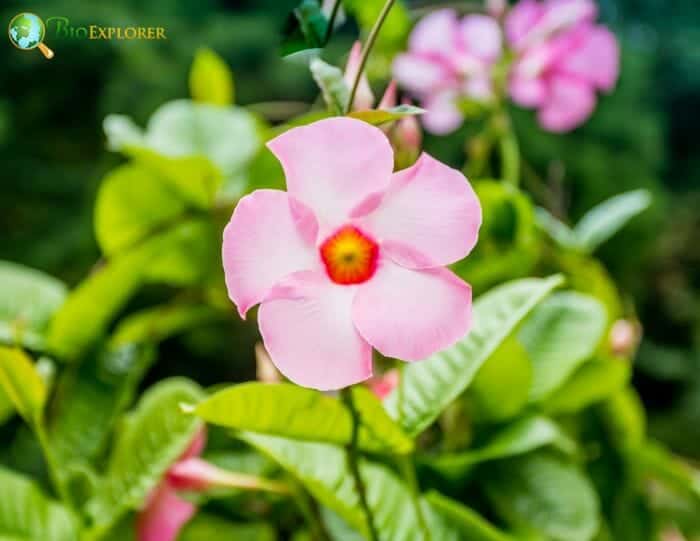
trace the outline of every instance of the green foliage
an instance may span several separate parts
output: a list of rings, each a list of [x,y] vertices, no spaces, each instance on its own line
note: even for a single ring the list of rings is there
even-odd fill
[[[190,71],[189,78],[190,93],[194,101],[216,105],[231,105],[235,100],[235,91],[233,75],[223,59],[213,51],[207,48],[202,48],[197,51]]]
[[[379,125],[401,119],[410,116],[419,115],[426,112],[424,109],[411,105],[403,104],[387,109],[375,109],[349,112],[348,116],[359,119],[374,125]]]
[[[518,338],[523,344],[528,352],[533,365],[533,380],[530,393],[530,401],[540,401],[551,393],[565,381],[578,366],[592,356],[606,328],[607,318],[604,307],[594,298],[572,292],[562,292],[552,296],[535,309],[518,334]]]
[[[47,389],[45,384],[30,358],[20,350],[0,346],[0,386],[16,410],[28,423],[35,424],[41,422],[43,411],[47,396]]]
[[[202,390],[193,383],[183,379],[171,379],[160,382],[143,395],[136,409],[125,419],[116,439],[108,464],[104,479],[98,485],[95,496],[87,505],[87,511],[98,525],[112,525],[128,510],[140,508],[149,494],[170,466],[188,448],[201,424],[197,418],[182,412],[179,405],[196,401],[202,397]]]
[[[46,328],[51,317],[62,304],[66,295],[66,286],[58,280],[41,272],[10,262],[0,261],[0,343],[21,345],[36,350],[43,350]]]
[[[336,399],[326,396],[319,392],[289,384],[246,383],[230,387],[211,396],[196,406],[196,413],[209,423],[240,430],[304,440],[341,444],[350,444],[352,437],[353,418],[348,408]],[[355,407],[359,410],[361,423],[358,436],[358,445],[366,451],[404,453],[412,451],[413,443],[387,415],[380,403],[368,390],[359,387],[352,390]]]
[[[79,527],[78,522],[71,512],[63,506],[49,499],[30,481],[20,475],[0,467],[0,538],[7,541],[79,541]]]
[[[476,512],[469,508],[436,492],[431,492],[427,494],[426,499],[437,513],[443,517],[456,527],[460,534],[460,539],[467,539],[471,541],[513,541],[512,537],[498,530]]]
[[[634,217],[648,208],[651,203],[651,196],[648,190],[640,189],[617,195],[590,209],[580,220],[573,229],[570,228],[544,209],[539,208],[537,214],[539,225],[555,239],[562,247],[590,254],[627,224]]]
[[[403,368],[399,385],[384,402],[387,410],[409,434],[416,435],[430,425],[445,407],[462,393],[472,381],[479,369],[524,318],[556,287],[561,284],[561,277],[555,276],[545,279],[526,279],[512,282],[496,288],[476,301],[473,308],[473,326],[468,335],[451,348],[435,355],[427,361],[408,365]]]
[[[239,541],[275,541],[277,537],[275,531],[269,524],[261,523],[236,523],[223,519],[211,514],[200,513],[192,520],[188,522],[178,537],[179,541],[210,541],[214,539],[229,539]]]
[[[528,532],[535,532],[554,541],[590,541],[599,529],[599,502],[593,487],[586,477],[573,465],[543,453],[534,453],[498,463],[485,482],[487,494],[501,516],[515,528]]]
[[[340,69],[325,62],[319,58],[315,58],[310,63],[310,69],[313,77],[321,90],[324,100],[329,111],[335,115],[344,115],[349,99],[350,89],[344,79],[343,73]]]

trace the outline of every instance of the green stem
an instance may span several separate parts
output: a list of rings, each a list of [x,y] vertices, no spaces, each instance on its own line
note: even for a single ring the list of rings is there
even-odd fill
[[[370,541],[380,541],[375,527],[373,515],[368,503],[366,495],[366,489],[359,470],[358,444],[359,425],[360,423],[359,414],[354,404],[352,393],[350,388],[346,388],[341,391],[342,399],[351,412],[353,423],[351,441],[347,448],[348,466],[354,479],[358,492],[360,500],[360,504],[366,517]]]
[[[518,142],[510,126],[506,133],[502,134],[499,141],[499,146],[501,157],[502,176],[505,181],[516,187],[518,186],[520,174],[520,154]]]
[[[345,115],[351,111],[360,80],[365,68],[368,58],[381,28],[395,0],[387,0],[372,28],[365,44],[363,48],[359,66],[351,89],[348,102],[346,106]]]
[[[341,0],[336,0],[331,11],[326,32],[324,39],[324,45],[328,43],[332,34],[335,25],[335,21],[337,17],[341,3]]]
[[[408,483],[411,493],[411,497],[416,513],[417,519],[425,541],[431,541],[431,535],[426,522],[420,500],[420,492],[416,476],[414,464],[410,455],[398,456],[398,465],[402,472],[403,476]]]

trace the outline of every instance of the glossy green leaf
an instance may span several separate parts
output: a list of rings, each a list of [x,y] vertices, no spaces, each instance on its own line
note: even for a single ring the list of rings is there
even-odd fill
[[[512,335],[503,342],[484,364],[478,372],[469,389],[469,396],[474,409],[474,416],[477,421],[501,421],[513,417],[527,404],[532,377],[532,365],[524,348]]]
[[[580,366],[563,385],[553,392],[542,404],[544,410],[552,414],[571,413],[576,412],[615,393],[623,388],[629,379],[631,370],[629,362],[622,359],[608,358],[595,358]]]
[[[338,400],[316,391],[285,383],[273,384],[252,382],[232,386],[216,393],[197,405],[196,413],[208,422],[229,428],[304,440],[341,444],[351,443],[353,422],[351,413],[345,405]],[[413,443],[388,416],[377,399],[366,389],[359,387],[353,389],[354,406],[358,409],[361,421],[357,442],[365,450],[376,452],[406,453],[412,450]]]
[[[544,453],[536,453],[496,463],[489,471],[489,475],[483,478],[487,495],[498,513],[515,528],[538,533],[553,541],[590,541],[599,529],[599,504],[597,495],[590,481],[574,466]]]
[[[18,349],[12,349],[0,346],[0,386],[20,415],[29,423],[38,423],[42,417],[48,391],[44,382],[31,359],[22,351]]]
[[[485,519],[477,512],[465,506],[458,502],[444,496],[438,492],[432,491],[426,495],[426,499],[435,512],[460,532],[460,539],[471,541],[514,541],[514,538],[499,530]]]
[[[578,246],[576,234],[572,229],[544,208],[538,207],[536,211],[537,224],[545,231],[562,247],[575,250]]]
[[[348,468],[347,456],[343,448],[330,444],[301,442],[283,438],[250,433],[243,433],[238,436],[272,458],[303,483],[313,496],[334,512],[349,526],[367,535],[367,527],[353,479]],[[437,540],[451,541],[459,539],[449,525],[435,519],[430,508],[424,502],[412,500],[410,488],[390,469],[384,465],[362,459],[359,465],[360,475],[366,488],[367,501],[374,519],[374,526],[381,541],[404,541],[424,539],[418,515],[419,510]]]
[[[44,347],[44,334],[50,319],[66,298],[66,287],[62,282],[42,272],[14,263],[0,260],[0,343],[12,345],[21,345],[38,351]]]
[[[143,376],[155,358],[155,350],[151,345],[121,344],[107,349],[86,360],[78,367],[64,374],[58,383],[49,426],[49,439],[53,448],[63,464],[80,466],[94,463],[104,449],[110,434],[120,414],[128,407]]]
[[[482,446],[475,449],[459,453],[443,454],[430,461],[430,466],[451,479],[462,477],[475,465],[483,462],[502,459],[527,453],[538,448],[551,445],[567,453],[572,453],[576,448],[575,442],[565,435],[558,425],[546,417],[538,416],[529,416],[512,423],[498,432]]]
[[[20,475],[0,467],[0,538],[4,541],[78,541],[80,537],[78,520],[69,510],[45,496],[34,483]]]
[[[588,211],[577,224],[574,230],[578,245],[584,250],[590,253],[620,230],[629,220],[649,207],[651,203],[651,195],[647,190],[639,189],[614,196]]]
[[[87,511],[97,524],[114,524],[127,510],[140,508],[148,496],[167,470],[185,450],[192,441],[201,424],[197,417],[183,413],[180,404],[197,402],[203,394],[199,386],[186,379],[170,379],[159,382],[144,394],[137,407],[123,422],[123,426],[117,436],[108,464],[104,480],[98,486],[96,496],[87,505]]]
[[[398,106],[387,109],[377,109],[354,111],[350,112],[347,116],[364,121],[373,125],[379,125],[397,120],[409,116],[419,115],[425,113],[425,109],[411,105],[403,104]]]
[[[592,356],[602,338],[607,325],[607,314],[602,304],[592,297],[573,292],[562,292],[552,296],[535,309],[518,334],[518,339],[522,342],[529,354],[533,367],[533,381],[530,394],[531,401],[540,401],[558,388],[581,364]]]
[[[349,98],[350,90],[344,79],[343,72],[338,68],[327,63],[319,58],[315,58],[310,63],[310,69],[313,77],[321,90],[325,102],[328,109],[332,114],[339,115],[344,114]]]
[[[385,406],[392,418],[396,419],[408,434],[416,435],[430,425],[446,407],[467,388],[480,368],[530,311],[556,287],[562,283],[561,277],[553,276],[546,279],[524,279],[505,284],[478,298],[473,307],[473,326],[469,333],[453,347],[438,353],[424,361],[407,365],[402,370],[400,384],[384,401]]]
[[[190,95],[195,102],[207,103],[215,105],[231,105],[234,101],[234,85],[233,74],[222,58],[209,48],[201,48],[196,52],[189,76]]]

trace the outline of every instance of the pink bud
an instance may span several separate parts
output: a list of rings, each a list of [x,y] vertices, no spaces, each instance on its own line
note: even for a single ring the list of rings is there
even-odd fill
[[[619,355],[627,356],[631,355],[638,345],[640,332],[637,325],[625,319],[619,319],[614,324],[610,332],[609,339],[610,347],[614,354]]]
[[[397,102],[397,86],[395,80],[391,80],[385,91],[385,92],[378,106],[378,109],[389,109],[395,107]]]
[[[373,393],[381,400],[382,400],[393,391],[393,389],[399,384],[399,371],[393,368],[382,375],[373,377],[367,380],[366,384]]]
[[[372,108],[375,100],[365,73],[363,73],[360,78],[359,84],[355,96],[354,102],[352,106],[352,110],[364,110]],[[362,53],[362,45],[360,41],[356,41],[351,49],[346,66],[344,77],[346,84],[351,88],[359,70]]]
[[[217,484],[216,481],[219,469],[205,461],[199,458],[189,458],[179,462],[168,471],[167,480],[170,486],[177,490],[188,491],[204,491]]]

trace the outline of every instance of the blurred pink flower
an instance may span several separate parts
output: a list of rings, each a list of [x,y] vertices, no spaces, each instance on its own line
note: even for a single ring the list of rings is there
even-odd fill
[[[539,121],[544,129],[554,132],[569,131],[584,122],[593,112],[596,102],[596,90],[611,91],[617,81],[619,68],[619,49],[614,35],[605,27],[593,23],[598,10],[592,0],[521,0],[509,13],[505,22],[507,40],[518,55],[510,73],[509,90],[512,100],[523,107],[537,108]]]
[[[471,315],[471,288],[443,266],[463,258],[475,245],[481,221],[480,204],[464,175],[424,153],[413,166],[393,174],[394,155],[386,135],[378,128],[352,118],[336,117],[287,131],[267,144],[283,165],[288,191],[258,190],[242,198],[223,234],[223,262],[229,295],[243,317],[253,305],[261,303],[258,318],[264,344],[273,362],[286,377],[300,385],[325,390],[338,389],[369,378],[372,374],[372,346],[387,356],[418,361],[454,343],[468,332]]]
[[[493,97],[491,69],[495,61],[500,58],[502,50],[501,30],[496,20],[486,15],[469,15],[459,19],[455,11],[448,8],[434,12],[422,19],[415,27],[409,39],[409,51],[396,57],[393,67],[393,73],[396,80],[417,98],[428,112],[422,116],[422,122],[428,131],[438,134],[448,133],[458,128],[462,122],[463,116],[458,107],[457,101],[461,96],[486,102]]]
[[[198,457],[203,451],[206,444],[206,431],[203,426],[198,432],[190,445],[177,462],[168,472],[165,477],[149,497],[145,507],[139,514],[136,525],[138,541],[174,541],[182,528],[196,513],[196,508],[194,504],[178,496],[177,490],[205,490],[208,485],[203,481],[198,482],[191,479],[189,483],[178,482],[177,478],[171,477],[173,471],[181,464],[193,460],[199,461]]]

